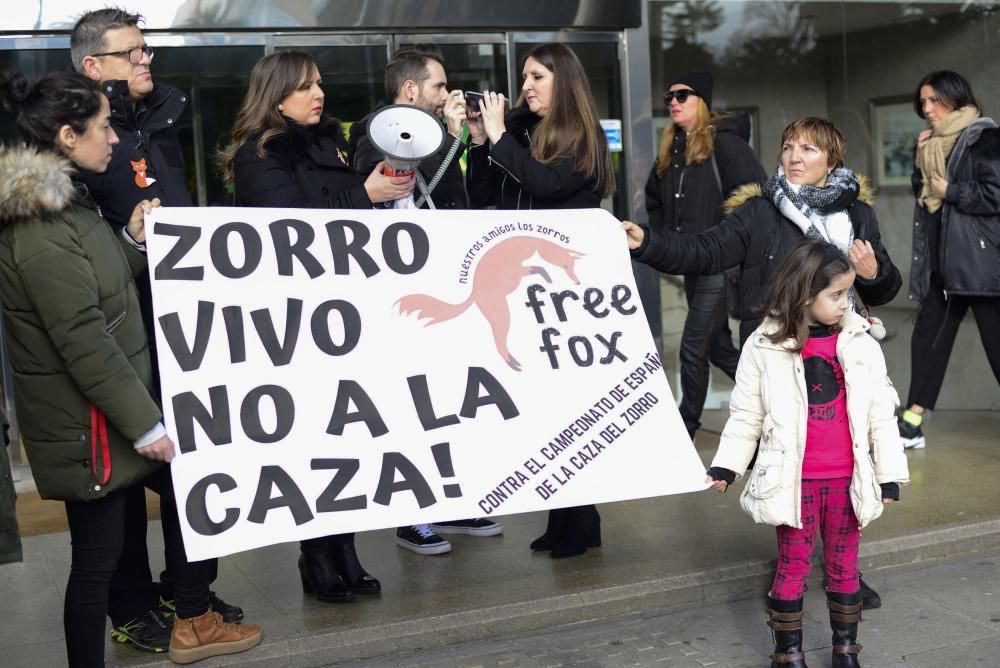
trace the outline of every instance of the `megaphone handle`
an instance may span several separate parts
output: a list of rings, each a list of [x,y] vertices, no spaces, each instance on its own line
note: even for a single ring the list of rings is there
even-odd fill
[[[463,143],[458,139],[453,137],[452,145],[449,150],[436,173],[427,187],[427,191],[421,190],[424,194],[416,204],[418,209],[423,203],[424,197],[428,198],[430,208],[436,208],[430,199],[430,195],[441,179]]]
[[[420,198],[415,203],[415,208],[420,208],[426,199],[429,209],[437,209],[430,196],[430,192],[422,176],[418,170],[415,174],[416,184],[422,194]]]

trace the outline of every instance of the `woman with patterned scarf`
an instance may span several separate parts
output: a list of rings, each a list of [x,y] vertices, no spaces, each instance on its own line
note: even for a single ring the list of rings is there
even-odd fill
[[[951,70],[930,73],[919,84],[914,96],[914,111],[930,125],[919,136],[912,182],[915,198],[912,261],[909,298],[920,303],[911,341],[912,376],[907,405],[898,422],[905,448],[924,448],[926,443],[921,427],[925,410],[933,410],[941,388],[958,328],[969,308],[973,311],[992,372],[1000,383],[1000,247],[1000,130],[993,120],[984,116],[967,80]]]
[[[806,116],[789,124],[782,133],[781,161],[763,189],[755,183],[739,187],[725,203],[726,217],[717,225],[699,234],[681,235],[665,229],[652,230],[630,223],[625,225],[633,258],[665,273],[712,274],[734,267],[740,267],[741,346],[762,320],[761,308],[769,278],[803,238],[819,238],[834,244],[847,254],[858,269],[851,302],[859,312],[864,304],[875,306],[885,304],[895,297],[901,285],[901,276],[882,244],[878,222],[871,206],[873,193],[866,179],[843,166],[846,142],[840,131],[826,119]]]
[[[738,188],[725,203],[726,217],[718,224],[698,234],[680,234],[664,228],[651,229],[628,222],[624,224],[632,257],[666,274],[715,274],[733,267],[740,267],[740,347],[763,320],[762,308],[769,280],[786,258],[806,238],[824,239],[841,249],[857,270],[850,300],[856,310],[891,302],[901,287],[901,275],[882,244],[877,218],[872,207],[872,191],[866,179],[843,166],[846,142],[841,132],[825,118],[805,117],[790,123],[782,133],[781,161],[763,189],[755,183]],[[880,596],[862,581],[860,595],[865,608],[881,606]],[[872,335],[880,339],[886,332],[876,318],[870,329]]]

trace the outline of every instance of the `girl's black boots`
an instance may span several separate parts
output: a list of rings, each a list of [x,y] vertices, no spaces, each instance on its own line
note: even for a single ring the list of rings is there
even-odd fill
[[[832,631],[832,646],[833,668],[860,668],[858,654],[862,647],[856,643],[858,624],[861,620],[862,601],[860,591],[850,594],[827,592],[830,623]]]
[[[770,655],[771,663],[769,668],[807,668],[802,647],[802,633],[803,599],[793,600],[784,600],[774,599],[769,594],[767,612],[769,617],[768,626],[771,628],[775,646],[774,653]]]

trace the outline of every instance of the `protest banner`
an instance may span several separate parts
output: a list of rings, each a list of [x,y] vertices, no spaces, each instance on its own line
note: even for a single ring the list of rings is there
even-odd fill
[[[704,470],[680,420],[639,300],[620,223],[604,211],[348,211],[209,208],[157,208],[146,220],[165,421],[181,452],[171,465],[187,554],[194,561],[280,542],[347,532],[473,517],[499,515],[705,489]]]

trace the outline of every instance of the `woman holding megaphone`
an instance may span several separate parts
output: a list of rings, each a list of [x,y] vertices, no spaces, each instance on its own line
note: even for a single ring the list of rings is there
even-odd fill
[[[218,164],[226,183],[234,187],[236,205],[253,207],[370,209],[374,203],[394,201],[412,193],[414,177],[388,177],[383,174],[384,163],[379,163],[364,181],[349,165],[344,154],[347,144],[340,122],[324,114],[324,99],[318,67],[312,57],[301,52],[287,51],[265,56],[256,63],[250,75],[249,87],[236,121],[229,147],[219,155]],[[325,602],[351,602],[356,594],[378,594],[381,590],[380,582],[365,571],[357,558],[353,532],[300,541],[301,554],[298,563],[304,591]]]
[[[571,209],[600,207],[602,198],[611,196],[615,190],[615,179],[608,147],[585,71],[575,53],[563,44],[552,43],[536,46],[526,54],[522,64],[523,83],[520,98],[506,115],[504,95],[484,90],[479,114],[470,113],[469,124],[471,140],[468,162],[467,186],[472,206],[478,208],[493,206],[499,209]],[[532,550],[550,550],[553,558],[576,556],[601,544],[600,517],[594,505],[550,510],[545,533],[531,544]]]
[[[415,183],[413,176],[389,177],[384,175],[382,162],[364,180],[346,162],[347,142],[340,122],[324,114],[324,97],[318,66],[310,55],[288,50],[265,56],[256,63],[251,73],[249,87],[236,121],[229,147],[219,155],[218,164],[226,184],[234,186],[236,206],[368,209],[375,203],[395,201],[411,193]]]

